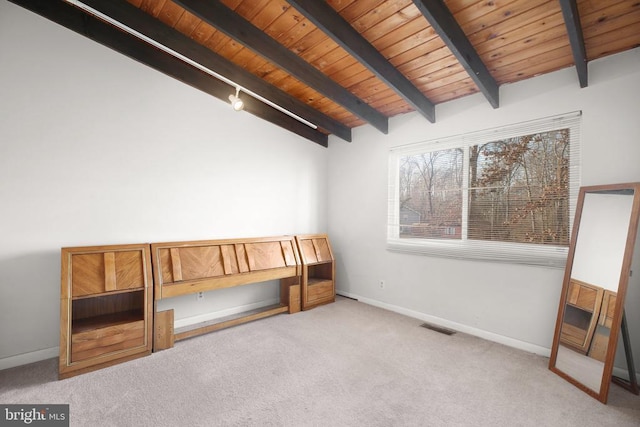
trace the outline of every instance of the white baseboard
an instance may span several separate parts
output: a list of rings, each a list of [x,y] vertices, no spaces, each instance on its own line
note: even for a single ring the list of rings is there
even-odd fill
[[[191,326],[201,323],[207,322],[228,316],[262,308],[279,303],[280,299],[273,299],[262,301],[245,305],[208,313],[198,315],[174,320],[174,329]]]
[[[551,350],[545,347],[522,341],[458,323],[430,315],[383,302],[338,290],[338,294],[351,298],[357,299],[359,301],[367,304],[385,309],[443,327],[454,330],[508,346],[550,358]]]
[[[21,354],[0,359],[0,370],[3,370],[36,362],[60,356],[59,355],[59,347],[54,347],[35,351]]]

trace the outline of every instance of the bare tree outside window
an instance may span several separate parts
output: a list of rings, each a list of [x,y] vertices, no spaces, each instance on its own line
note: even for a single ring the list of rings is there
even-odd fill
[[[401,237],[460,239],[461,235],[462,189],[463,175],[463,151],[459,149],[449,149],[408,156],[400,159],[400,209]]]
[[[508,242],[548,244],[566,246],[569,242],[569,128],[512,138],[470,147],[469,211],[468,239],[490,240]]]

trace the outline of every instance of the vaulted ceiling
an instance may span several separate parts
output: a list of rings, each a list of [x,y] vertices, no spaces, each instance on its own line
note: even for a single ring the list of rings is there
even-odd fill
[[[326,147],[329,133],[350,142],[352,128],[368,123],[386,134],[390,117],[416,110],[428,123],[437,121],[436,104],[481,92],[492,109],[500,106],[500,86],[568,67],[576,67],[576,87],[588,87],[588,61],[640,46],[640,0],[228,0],[9,0],[224,101],[238,90],[248,112]]]

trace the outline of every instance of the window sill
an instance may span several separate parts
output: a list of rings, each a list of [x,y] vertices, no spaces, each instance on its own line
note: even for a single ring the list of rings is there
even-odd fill
[[[536,245],[511,243],[511,244],[475,241],[447,240],[401,239],[387,239],[387,250],[394,252],[467,260],[494,262],[538,266],[561,269],[565,268],[568,251],[566,247]]]

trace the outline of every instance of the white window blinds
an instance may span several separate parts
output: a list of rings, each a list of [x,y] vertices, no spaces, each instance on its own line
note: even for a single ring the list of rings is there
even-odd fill
[[[416,252],[428,255],[563,267],[565,263],[579,181],[580,112],[567,114],[410,145],[392,149],[389,157],[388,246],[390,250]]]

